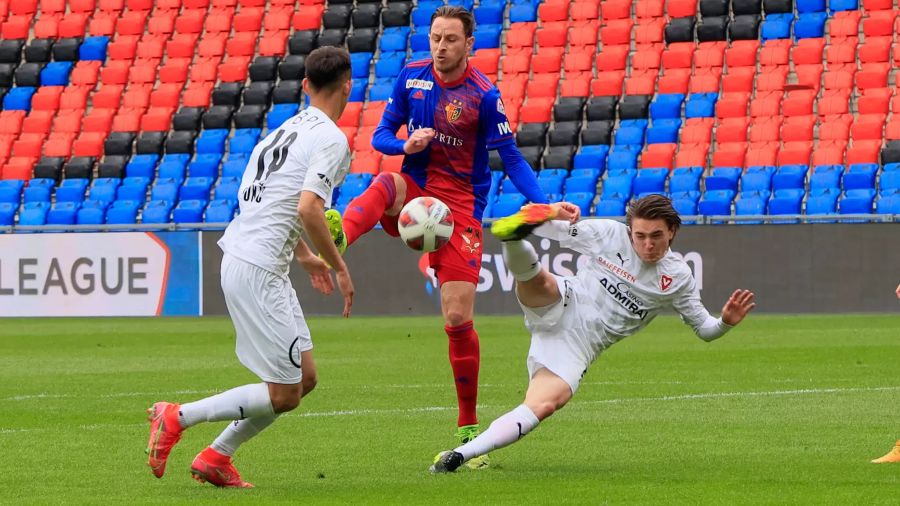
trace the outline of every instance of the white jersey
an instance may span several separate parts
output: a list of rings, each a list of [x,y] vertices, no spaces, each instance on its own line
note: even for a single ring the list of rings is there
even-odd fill
[[[604,335],[604,347],[633,334],[645,327],[664,309],[672,308],[681,315],[683,321],[696,331],[711,317],[702,303],[692,274],[687,264],[670,250],[661,260],[652,265],[640,260],[631,243],[626,225],[612,220],[589,219],[570,226],[561,220],[540,226],[534,231],[535,235],[556,240],[563,246],[592,258],[576,275],[590,297],[596,321],[589,323]]]
[[[322,111],[314,107],[309,107],[287,121],[279,128],[271,132],[253,149],[243,176],[238,196],[240,213],[229,225],[218,244],[227,253],[242,260],[279,275],[286,275],[302,231],[298,210],[301,191],[310,191],[323,198],[326,207],[330,207],[333,188],[341,183],[349,170],[350,154],[346,137],[333,121]]]

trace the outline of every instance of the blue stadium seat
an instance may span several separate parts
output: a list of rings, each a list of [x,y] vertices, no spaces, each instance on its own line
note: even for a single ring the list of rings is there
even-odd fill
[[[568,175],[568,171],[564,169],[554,168],[546,168],[538,171],[537,175],[538,179],[550,179],[563,181]]]
[[[354,102],[363,102],[366,100],[367,80],[357,79],[353,81],[349,101]]]
[[[172,206],[171,201],[161,200],[150,200],[145,206],[143,210],[141,219],[142,223],[151,224],[162,224],[169,223]]]
[[[208,223],[225,223],[230,222],[233,218],[236,206],[235,200],[217,199],[210,202],[206,209],[205,216],[205,221]]]
[[[637,176],[633,182],[633,192],[637,194],[648,193],[664,193],[666,181],[669,175],[669,170],[664,168],[645,168],[637,171]]]
[[[735,191],[722,189],[723,190],[709,190],[704,193],[698,207],[699,213],[703,215],[731,215],[731,205],[735,195]]]
[[[741,176],[740,185],[742,192],[751,191],[762,191],[771,192],[771,183],[775,168],[768,166],[756,166],[748,168]]]
[[[172,212],[172,221],[175,223],[199,223],[203,221],[202,216],[207,204],[207,200],[181,200]]]
[[[24,202],[42,201],[49,202],[51,199],[51,194],[56,186],[56,181],[48,178],[36,178],[31,180],[30,179],[28,186],[24,188],[23,194]]]
[[[474,7],[474,0],[447,0],[446,5],[463,7],[465,9],[471,12]]]
[[[796,40],[807,38],[819,38],[824,36],[825,27],[825,23],[829,16],[824,12],[815,12],[811,13],[800,14],[794,25],[794,35]]]
[[[106,202],[107,204],[115,200],[117,192],[122,180],[115,178],[97,178],[93,183],[89,191],[89,200]]]
[[[512,193],[508,194],[501,194],[493,205],[492,212],[492,217],[496,218],[508,216],[515,213],[526,203],[526,199],[523,195],[516,193]]]
[[[166,178],[161,177],[156,181],[151,190],[151,200],[162,200],[172,202],[177,201],[178,192],[181,181],[170,177]]]
[[[473,34],[475,38],[475,42],[473,48],[475,50],[487,48],[500,48],[500,38],[503,28],[501,24],[485,24],[483,25],[477,25],[477,27]]]
[[[609,171],[626,169],[633,170],[637,168],[637,160],[640,154],[641,145],[616,145],[610,152],[607,158],[607,167]]]
[[[31,107],[31,101],[32,97],[36,91],[35,87],[16,86],[10,89],[3,98],[3,110],[17,110],[30,111]]]
[[[683,216],[694,216],[699,214],[697,210],[699,191],[696,197],[692,197],[691,192],[680,192],[672,195],[673,206],[678,213]],[[693,223],[693,221],[687,221],[683,223]]]
[[[596,180],[600,178],[602,174],[601,170],[597,168],[573,168],[569,173],[569,177],[584,177],[593,178]]]
[[[168,159],[171,155],[167,155],[159,165],[158,176],[160,178],[173,179],[179,182],[183,181],[185,178],[187,164],[184,160]]]
[[[671,193],[690,191],[699,191],[699,184],[703,171],[703,167],[681,167],[674,170],[670,179],[670,187],[669,189]]]
[[[871,163],[871,164],[852,164],[843,175],[842,182],[844,190],[863,189],[874,189],[876,175],[879,167],[878,164]]]
[[[798,13],[825,12],[826,10],[826,4],[825,0],[796,0],[796,9]]]
[[[900,171],[889,171],[885,170],[881,175],[879,186],[882,192],[889,190],[900,190]]]
[[[82,61],[89,60],[105,62],[107,54],[107,47],[110,41],[109,36],[93,36],[85,38],[79,49],[79,60]]]
[[[412,52],[408,59],[406,60],[405,64],[416,61],[428,59],[431,59],[430,51],[419,51],[417,52]]]
[[[218,182],[214,189],[214,199],[221,200],[228,200],[237,201],[240,184],[240,180],[233,177],[223,177],[218,180]]]
[[[56,190],[56,201],[82,202],[85,196],[85,192],[89,183],[89,179],[65,179],[62,183]]]
[[[46,224],[46,219],[51,205],[47,202],[29,202],[22,205],[19,215],[19,226],[34,226]]]
[[[416,31],[418,32],[411,33],[409,37],[409,47],[413,52],[424,51],[430,51],[430,44],[429,33],[426,31]],[[398,51],[398,53],[403,53],[405,57],[405,52]]]
[[[791,189],[804,188],[804,183],[808,169],[807,165],[785,165],[778,168],[773,178],[773,190],[776,191],[782,189]]]
[[[563,200],[567,201],[579,207],[583,216],[590,216],[590,209],[594,196],[594,192],[576,192],[574,193],[566,193]]]
[[[369,90],[369,101],[386,101],[391,97],[395,84],[395,80],[392,78],[376,78],[375,82]]]
[[[401,51],[405,52],[408,47],[408,42],[410,31],[410,27],[385,27],[380,40],[380,49],[382,52]],[[420,7],[413,11],[413,17],[415,17],[417,11],[421,10],[421,3]],[[425,24],[430,24],[430,14],[428,14],[429,20]]]
[[[608,145],[584,145],[579,152],[574,155],[573,162],[573,169],[599,169],[601,175],[606,167],[607,158],[610,148]]]
[[[128,200],[116,200],[108,209],[106,215],[107,224],[132,224],[136,223],[137,213],[144,201]]]
[[[626,201],[617,199],[602,199],[596,203],[594,212],[594,216],[605,216],[612,217],[625,215]]]
[[[206,129],[201,132],[196,142],[196,152],[200,154],[209,153],[222,155],[225,151],[225,143],[231,131],[227,129]],[[293,110],[295,114],[298,107],[298,104],[275,104],[270,112],[269,117],[278,110]],[[280,121],[277,126],[269,128],[273,129],[281,125]],[[288,118],[293,115],[292,113]]]
[[[6,202],[18,205],[21,199],[24,186],[24,181],[20,180],[0,180],[0,202]]]
[[[97,225],[105,223],[106,210],[109,205],[108,202],[93,200],[86,200],[78,211],[76,217],[77,224],[82,225]]]
[[[858,0],[829,0],[829,9],[832,13],[836,12],[857,10],[859,6],[858,4]]]
[[[650,116],[654,121],[660,119],[681,119],[681,108],[686,96],[685,94],[661,94],[656,96],[655,100],[650,105]]]
[[[179,197],[180,200],[204,200],[208,201],[210,197],[210,190],[214,181],[214,179],[210,177],[188,177],[185,181],[180,190]]]
[[[874,189],[853,189],[845,191],[844,196],[840,201],[839,210],[840,214],[859,214],[872,213],[873,207],[873,202],[876,194]]]
[[[126,177],[142,177],[151,179],[155,177],[155,170],[160,157],[156,154],[137,154],[132,157],[126,166],[125,173]]]
[[[715,106],[718,99],[718,93],[695,93],[689,95],[688,99],[685,106],[685,118],[711,117],[715,117]]]
[[[737,193],[738,181],[742,173],[742,169],[734,167],[721,167],[713,170],[712,175],[705,178],[705,187],[707,191],[712,190],[730,190]]]
[[[701,196],[701,192],[698,190],[693,191],[689,191],[671,192],[669,195],[671,200],[690,200],[697,204]]]
[[[544,179],[538,178],[538,184],[542,192],[546,194],[561,194],[563,189],[563,179],[543,178]]]
[[[537,19],[537,5],[528,0],[516,0],[511,4],[509,11],[509,20],[511,23],[522,22],[535,22]]]
[[[234,135],[229,142],[229,160],[233,159],[235,154],[245,154],[249,155],[258,142],[261,130],[257,128],[252,128],[250,129],[238,129],[234,131]],[[245,159],[243,163],[247,163]]]
[[[761,31],[761,40],[765,41],[775,39],[786,39],[791,37],[791,25],[793,21],[793,14],[768,14],[762,24]]]
[[[653,121],[653,125],[646,130],[646,140],[647,144],[662,143],[677,143],[678,139],[678,134],[681,127],[681,119],[657,119]]]
[[[266,118],[266,126],[270,131],[278,128],[287,120],[294,116],[299,111],[299,104],[282,103],[282,104],[274,104]]]
[[[81,202],[61,202],[57,201],[50,209],[47,214],[47,224],[58,225],[73,225],[76,221],[76,214],[81,205]]]
[[[351,77],[357,79],[368,78],[374,53],[370,52],[358,52],[350,54],[351,64]]]
[[[223,164],[222,171],[222,177],[235,177],[239,179],[242,178],[245,169],[247,165],[247,157],[238,155],[231,153]]]
[[[40,77],[41,86],[65,86],[69,84],[69,77],[75,62],[67,61],[54,61],[47,64],[41,72]]]
[[[589,193],[593,195],[596,191],[598,178],[590,177],[569,177],[565,182],[564,186],[566,193]]]
[[[815,215],[832,214],[836,213],[836,204],[841,192],[840,189],[832,187],[820,187],[822,188],[811,189],[807,198],[805,211],[807,215]]]
[[[122,180],[122,184],[117,193],[117,200],[142,202],[146,200],[146,195],[150,180],[149,178],[139,177],[127,177]]]
[[[734,204],[735,215],[739,216],[760,215],[766,214],[766,208],[768,196],[768,192],[750,191],[741,192],[739,197]],[[743,220],[735,222],[738,224],[762,224],[763,220]]]
[[[769,215],[800,214],[802,201],[805,191],[801,188],[784,188],[775,190],[772,197],[769,202]],[[794,221],[789,220],[783,222]]]
[[[880,214],[893,214],[900,215],[900,193],[899,193],[888,196],[882,196],[878,201],[876,205],[876,212]],[[0,207],[0,213],[2,213],[2,207]]]
[[[390,77],[397,77],[405,64],[406,55],[405,51],[399,51],[397,52],[385,52],[381,53],[379,60],[375,65],[375,78]],[[368,74],[364,77],[368,78]]]
[[[607,200],[612,199],[614,194],[620,197],[618,198],[626,201],[631,198],[632,194],[633,181],[636,177],[637,171],[616,171],[615,173],[610,172],[609,177],[603,182],[602,191],[602,199]]]
[[[14,220],[16,211],[19,207],[18,204],[14,204],[9,202],[0,202],[0,226],[10,226],[14,225]]]
[[[474,14],[476,25],[489,24],[502,24],[504,12],[506,8],[506,2],[481,2],[478,7],[474,9]]]
[[[645,139],[645,135],[647,128],[648,120],[634,119],[632,120],[621,120],[619,126],[615,133],[615,143],[617,148],[620,145],[634,145],[643,146]]]
[[[210,177],[214,178],[218,176],[219,172],[219,166],[223,157],[220,153],[198,153],[190,163],[188,167],[188,175],[191,177]]]
[[[900,163],[889,163],[884,165],[883,170],[885,172],[889,172],[900,171]]]
[[[840,189],[840,180],[843,169],[842,165],[820,165],[814,167],[809,179],[809,185],[811,189],[827,188]]]
[[[370,185],[373,178],[372,174],[362,173],[352,173],[347,175],[341,187],[341,196],[350,195],[354,197],[359,195]]]

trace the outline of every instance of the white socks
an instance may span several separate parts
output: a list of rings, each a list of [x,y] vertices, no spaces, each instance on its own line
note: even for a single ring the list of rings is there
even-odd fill
[[[528,281],[537,276],[540,272],[542,267],[538,256],[533,246],[529,242],[520,240],[518,241],[506,241],[502,243],[502,249],[505,261],[509,270],[517,281],[522,282]]]
[[[508,446],[527,434],[538,425],[539,421],[532,411],[526,405],[522,404],[492,422],[488,429],[473,440],[453,450],[462,454],[466,460],[489,453],[491,451]]]
[[[256,417],[237,420],[229,424],[225,429],[210,446],[221,454],[228,456],[233,456],[239,446],[256,435],[275,421],[278,416],[276,413],[271,415],[261,415]]]
[[[263,416],[275,417],[268,390],[268,386],[264,383],[258,383],[241,386],[213,396],[194,402],[182,404],[179,413],[179,421],[184,430],[201,422],[208,422],[238,420]]]

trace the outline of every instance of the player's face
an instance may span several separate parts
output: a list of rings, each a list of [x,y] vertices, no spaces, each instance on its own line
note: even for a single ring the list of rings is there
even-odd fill
[[[451,73],[466,65],[466,57],[474,43],[474,37],[466,37],[462,21],[458,19],[438,17],[433,21],[430,31],[430,47],[435,67],[438,72],[445,73]]]
[[[674,232],[669,229],[665,221],[661,219],[655,220],[651,220],[636,218],[631,223],[630,235],[633,246],[639,257],[644,263],[656,263],[665,256],[674,237]]]

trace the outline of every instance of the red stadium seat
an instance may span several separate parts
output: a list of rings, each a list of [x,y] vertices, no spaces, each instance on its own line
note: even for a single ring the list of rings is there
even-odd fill
[[[630,95],[653,95],[656,85],[656,77],[659,73],[654,70],[650,70],[640,75],[637,71],[633,72],[632,76],[626,79],[625,84],[625,94]]]
[[[198,34],[202,32],[204,23],[206,19],[207,13],[206,9],[184,9],[175,20],[175,32],[182,35],[191,34]]]
[[[29,35],[32,18],[28,15],[15,15],[9,17],[2,25],[0,29],[0,38],[5,39],[27,39]]]
[[[727,118],[720,120],[716,128],[716,138],[717,142],[725,143],[742,142],[746,142],[749,128],[750,120],[748,117],[738,117],[734,118]]]
[[[100,89],[93,94],[92,98],[93,108],[110,109],[118,109],[121,103],[123,92],[124,94],[124,85],[110,84],[108,85],[104,84]]]
[[[95,107],[93,110],[86,115],[82,124],[83,131],[98,132],[109,132],[111,128],[113,118],[116,112],[116,109],[99,109]]]
[[[738,143],[719,143],[712,157],[712,167],[743,167],[746,155],[747,146],[746,143],[736,142]]]
[[[695,68],[721,68],[724,64],[725,43],[715,42],[705,42],[700,44],[694,54],[694,64]]]
[[[781,133],[783,142],[798,142],[796,141],[811,142],[814,138],[814,131],[816,122],[816,118],[812,115],[798,116],[786,116],[782,126]]]
[[[382,158],[381,169],[382,172],[395,173],[400,173],[402,170],[402,166],[404,158],[400,156],[387,156]]]
[[[660,51],[655,49],[642,49],[634,52],[631,58],[631,68],[634,70],[659,70],[661,62],[661,55]]]
[[[52,133],[47,139],[43,147],[43,156],[52,157],[69,157],[72,150],[72,144],[74,141],[76,133]]]
[[[258,34],[262,26],[262,24],[264,9],[257,7],[252,7],[248,8],[242,6],[241,11],[234,15],[233,22],[234,31],[237,33],[244,32],[254,32],[254,34]]]
[[[204,25],[205,36],[211,36],[217,34],[228,34],[231,30],[233,19],[234,9],[226,9],[211,11],[207,16]]]
[[[656,19],[647,19],[641,20],[639,24],[635,27],[634,39],[638,47],[645,46],[651,44],[662,44],[664,40],[664,33],[666,21],[663,17]]]
[[[53,110],[32,110],[22,123],[22,132],[30,134],[40,134],[45,136],[50,132],[55,113]]]
[[[133,60],[136,54],[137,46],[140,39],[140,35],[120,35],[115,38],[115,40],[109,43],[107,50],[108,58],[111,60]]]
[[[140,122],[145,110],[140,109],[131,109],[122,107],[119,110],[113,119],[111,130],[115,132],[138,132],[140,129]]]
[[[274,5],[269,7],[268,13],[263,17],[263,26],[267,36],[270,32],[279,31],[289,31],[290,27],[291,17],[293,13],[293,2],[291,2],[290,7],[286,6],[279,7]]]
[[[175,23],[177,16],[177,11],[165,11],[161,12],[157,11],[148,19],[147,32],[151,34],[170,35],[175,31]]]
[[[118,18],[117,14],[98,12],[92,17],[88,26],[88,32],[93,36],[112,36],[116,33],[115,31]]]
[[[692,118],[686,120],[680,132],[680,142],[683,144],[690,144],[709,145],[712,137],[712,130],[714,123],[712,118]]]
[[[601,15],[601,19],[605,20],[617,20],[631,18],[632,0],[607,0],[602,4]]]
[[[888,88],[869,88],[862,91],[861,95],[857,100],[857,106],[859,114],[882,114],[886,111],[890,110],[890,103],[892,94],[892,90]]]
[[[148,15],[148,11],[127,11],[120,16],[116,26],[116,33],[119,35],[141,35],[144,31]]]
[[[725,52],[725,61],[730,71],[734,67],[756,67],[757,55],[760,45],[758,40],[737,40],[732,42],[731,47],[727,48]]]
[[[755,118],[751,120],[751,127],[749,137],[750,143],[778,143],[780,140],[780,133],[784,117],[778,116]]]
[[[821,77],[823,73],[823,64],[808,64],[806,65],[798,65],[794,67],[797,78],[797,84],[811,89],[817,91],[821,88]]]
[[[538,46],[542,48],[551,47],[565,47],[568,36],[569,22],[554,22],[552,23],[545,23],[542,28],[536,31],[536,37]]]
[[[237,32],[229,39],[227,41],[225,45],[225,50],[228,56],[253,56],[255,52],[255,49],[258,36],[258,32]],[[201,42],[201,49],[203,46],[203,42]]]
[[[664,0],[637,0],[634,10],[635,10],[635,15],[639,20],[650,19],[664,19]]]
[[[756,75],[755,67],[736,67],[734,68],[729,68],[729,72],[722,76],[722,92],[743,92],[747,93],[752,92],[754,79]]]
[[[130,69],[128,79],[129,85],[143,85],[152,84],[156,82],[157,69],[159,64],[160,59],[138,59]]]
[[[60,98],[59,108],[62,110],[73,110],[78,109],[83,110],[87,108],[88,96],[92,90],[92,86],[87,86],[69,85],[71,86],[66,86]]]
[[[761,47],[758,54],[760,65],[765,67],[772,66],[781,66],[789,64],[791,47],[789,39],[782,39],[778,40],[769,40],[765,45]]]
[[[662,66],[666,69],[690,69],[692,66],[693,56],[696,46],[692,43],[680,43],[669,44],[667,48],[662,52],[661,59]]]
[[[112,60],[107,63],[105,67],[101,68],[100,77],[101,83],[105,85],[123,85],[127,83],[129,74],[132,64],[132,62],[128,60]]]
[[[858,58],[862,64],[871,63],[885,63],[890,62],[890,54],[892,42],[892,37],[887,36],[881,37],[867,37],[863,43],[858,48]]]
[[[164,56],[168,35],[145,35],[138,43],[136,48],[135,55],[137,58],[148,59],[160,59]]]
[[[483,50],[479,50],[473,57],[469,58],[469,63],[483,73],[498,73],[500,54],[484,53]]]
[[[672,169],[673,160],[677,146],[677,144],[671,143],[656,143],[648,145],[641,155],[641,168],[661,168]]]
[[[163,83],[173,83],[184,84],[187,80],[188,70],[191,63],[191,58],[169,58],[166,63],[159,68],[159,80]]]
[[[96,0],[69,0],[69,5],[71,12],[80,13],[93,13],[96,8]]]
[[[709,143],[704,144],[681,144],[674,160],[674,167],[691,167],[695,166],[706,167],[708,162]]]
[[[79,37],[84,37],[89,17],[87,13],[77,13],[71,12],[63,17],[60,21],[59,26],[59,36],[64,38]]]
[[[750,93],[734,92],[722,93],[716,105],[716,118],[738,117],[746,116],[749,100]]]
[[[599,24],[596,22],[588,22],[579,26],[573,26],[569,31],[569,44],[572,50],[581,47],[595,51],[599,35]]]
[[[591,82],[591,91],[593,96],[618,96],[622,94],[625,72],[623,71],[609,71],[602,72]]]
[[[699,73],[691,77],[689,89],[690,93],[703,93],[718,92],[720,86],[721,74],[709,73],[699,74]]]
[[[73,133],[76,134],[81,132],[81,125],[84,114],[84,110],[74,110],[70,111],[60,111],[60,113],[53,118],[52,131],[57,132]]]
[[[531,66],[531,55],[529,49],[529,53],[508,54],[503,58],[502,65],[502,70],[504,74],[504,78],[508,74],[528,74]]]
[[[521,107],[520,112],[519,121],[526,123],[548,123],[551,121],[553,105],[555,101],[555,97],[540,97],[536,98],[529,98],[525,104]]]
[[[542,2],[538,7],[538,16],[542,23],[555,22],[564,21],[568,19],[569,3],[568,1],[554,1],[550,1]]]
[[[59,24],[62,16],[58,14],[48,14],[46,15],[41,15],[39,19],[34,24],[34,35],[38,38],[55,38],[59,36]]]
[[[866,37],[889,36],[893,35],[895,29],[894,24],[899,12],[892,10],[869,12],[867,17],[862,21],[863,31]]]
[[[888,84],[888,75],[891,69],[889,63],[868,63],[863,65],[860,71],[856,73],[855,79],[857,88],[861,90],[876,88],[885,88]]]
[[[760,143],[751,143],[748,147],[744,161],[745,167],[758,166],[771,166],[776,164],[777,156],[779,147],[777,142],[762,142]]]
[[[575,21],[584,21],[599,20],[599,2],[589,1],[577,0],[571,4],[569,14],[570,18]]]
[[[811,64],[820,64],[823,60],[823,54],[825,43],[825,38],[808,38],[799,40],[792,50],[792,60],[794,65]]]
[[[194,33],[192,34],[175,34],[172,39],[166,42],[165,47],[166,52],[169,58],[191,58],[194,56],[199,35],[199,34]]]
[[[892,10],[893,6],[893,0],[864,0],[861,2],[864,7],[866,11]]]
[[[22,129],[22,125],[26,115],[26,111],[15,110],[13,111],[4,111],[0,112],[0,135],[18,135]]]
[[[830,66],[828,71],[823,74],[823,85],[826,90],[849,90],[853,88],[854,84],[854,78],[856,71],[855,63],[852,65],[847,65],[834,69],[835,65]]]
[[[549,73],[553,72],[558,74],[562,67],[562,55],[545,49],[532,57],[531,64],[532,71],[536,73]]]
[[[517,78],[505,79],[496,85],[497,86],[502,98],[507,106],[507,110],[509,109],[508,104],[509,101],[522,101],[525,96],[525,88],[527,81],[527,75],[520,75],[515,77]]]
[[[820,143],[812,154],[811,164],[814,166],[821,165],[830,165],[835,164],[840,165],[844,164],[844,155],[845,147],[841,147],[836,145],[827,145],[823,146],[821,142]]]
[[[336,123],[340,127],[357,127],[359,126],[363,108],[363,102],[349,102],[346,107],[342,115]],[[371,126],[377,126],[377,122],[376,124]]]
[[[27,157],[15,157],[15,156],[8,159],[8,160],[3,166],[1,171],[4,179],[9,179],[30,180],[32,177],[33,166],[36,160],[35,158]]]
[[[855,37],[846,39],[841,42],[829,45],[825,50],[825,59],[829,66],[830,71],[833,65],[838,64],[851,63],[856,61],[856,56],[858,41]]]
[[[777,155],[776,161],[777,165],[786,165],[799,164],[804,165],[809,164],[812,150],[812,141],[795,141],[793,142],[785,142]]]
[[[33,95],[31,105],[33,110],[40,110],[55,111],[59,109],[60,99],[66,87],[62,86],[43,86],[38,88],[38,92]]]
[[[220,62],[220,58],[216,57],[210,57],[204,58],[198,57],[189,68],[188,77],[191,82],[214,82],[217,80],[218,66]]]
[[[12,155],[16,157],[37,158],[41,156],[42,148],[47,136],[47,133],[22,133],[13,144],[12,149]]]
[[[42,0],[40,3],[40,11],[42,15],[58,13],[64,13],[66,10],[66,4],[65,0]],[[35,12],[30,2],[26,1],[25,3],[25,9],[33,13]]]
[[[127,0],[127,8],[130,10],[144,11],[148,11],[152,10],[156,2],[153,0]]]
[[[900,139],[900,118],[897,118],[888,123],[885,128],[885,140],[896,140]]]
[[[382,160],[382,154],[376,151],[365,151],[356,153],[350,167],[350,173],[358,173],[379,174]]]
[[[570,72],[566,71],[566,78],[560,81],[560,97],[586,97],[590,96],[591,72],[580,73]]]
[[[536,28],[536,23],[528,22],[521,23],[512,23],[506,34],[507,36],[507,48],[514,48],[525,47],[530,49],[533,47]]]
[[[662,94],[675,93],[688,93],[690,77],[690,69],[672,69],[666,71],[665,74],[658,79],[658,93]]]
[[[354,143],[356,152],[367,151],[374,151],[371,141],[375,128],[376,127],[365,127],[357,130],[357,134]]]
[[[774,91],[783,92],[786,82],[789,68],[785,66],[781,67],[768,68],[767,71],[759,74],[756,80],[756,89],[757,93],[761,92]]]
[[[286,51],[287,40],[289,35],[289,30],[283,30],[277,31],[273,30],[267,30],[266,33],[260,41],[258,51],[260,56],[283,56]]]
[[[355,147],[355,139],[357,135],[358,129],[353,127],[339,127],[346,137],[348,141],[348,146],[351,151],[353,151]]]
[[[142,111],[149,107],[150,101],[150,95],[153,88],[152,84],[136,85],[129,86],[122,98],[122,106],[131,109],[139,109]]]
[[[366,127],[377,126],[380,122],[386,106],[386,102],[382,101],[376,102],[369,102],[366,106],[365,110],[362,113],[361,126]]]
[[[886,118],[886,114],[861,114],[855,118],[850,130],[850,135],[854,142],[861,140],[881,140],[883,137],[883,131]]]
[[[667,0],[666,7],[666,12],[669,18],[689,17],[693,17],[697,15],[697,0]]]
[[[224,62],[219,65],[218,70],[219,80],[223,82],[242,82],[247,80],[250,61],[250,56],[244,57],[230,57]]]
[[[208,107],[210,103],[213,86],[214,83],[210,82],[200,82],[194,83],[192,82],[185,90],[182,97],[182,105],[188,107]]]
[[[227,33],[212,34],[214,35],[205,34],[199,41],[197,48],[197,54],[199,57],[214,58],[221,58],[225,53],[225,49],[227,42]]]
[[[564,68],[567,74],[571,72],[591,72],[593,68],[594,50],[587,48],[583,50],[577,49],[571,49],[564,57]]]
[[[324,10],[324,5],[306,5],[301,7],[298,11],[294,13],[292,20],[292,25],[293,29],[298,31],[303,30],[316,30],[320,29]]]
[[[630,44],[633,21],[630,19],[618,19],[607,21],[605,25],[601,26],[600,31],[600,36],[601,42],[605,45],[623,45]]]
[[[838,12],[834,14],[828,28],[829,35],[834,39],[840,39],[848,37],[856,37],[859,32],[859,24],[861,12],[857,10],[846,11]]]
[[[842,119],[841,115],[836,115],[830,118],[823,118],[823,120],[820,124],[818,130],[818,138],[825,141],[832,140],[848,141],[849,137],[850,124]]]
[[[107,134],[103,132],[82,132],[74,142],[72,147],[74,156],[84,156],[99,157],[103,155],[104,144]]]
[[[881,138],[877,140],[870,140],[854,141],[852,146],[846,150],[846,161],[847,165],[866,163],[879,163],[880,153],[882,146]]]
[[[557,91],[560,78],[558,73],[550,74],[533,74],[531,79],[526,87],[526,96],[530,98],[545,97],[555,98],[557,95]]]
[[[604,46],[598,54],[596,60],[596,67],[598,71],[598,75],[602,75],[603,71],[614,71],[625,70],[629,49],[629,45],[619,45],[617,46]]]

